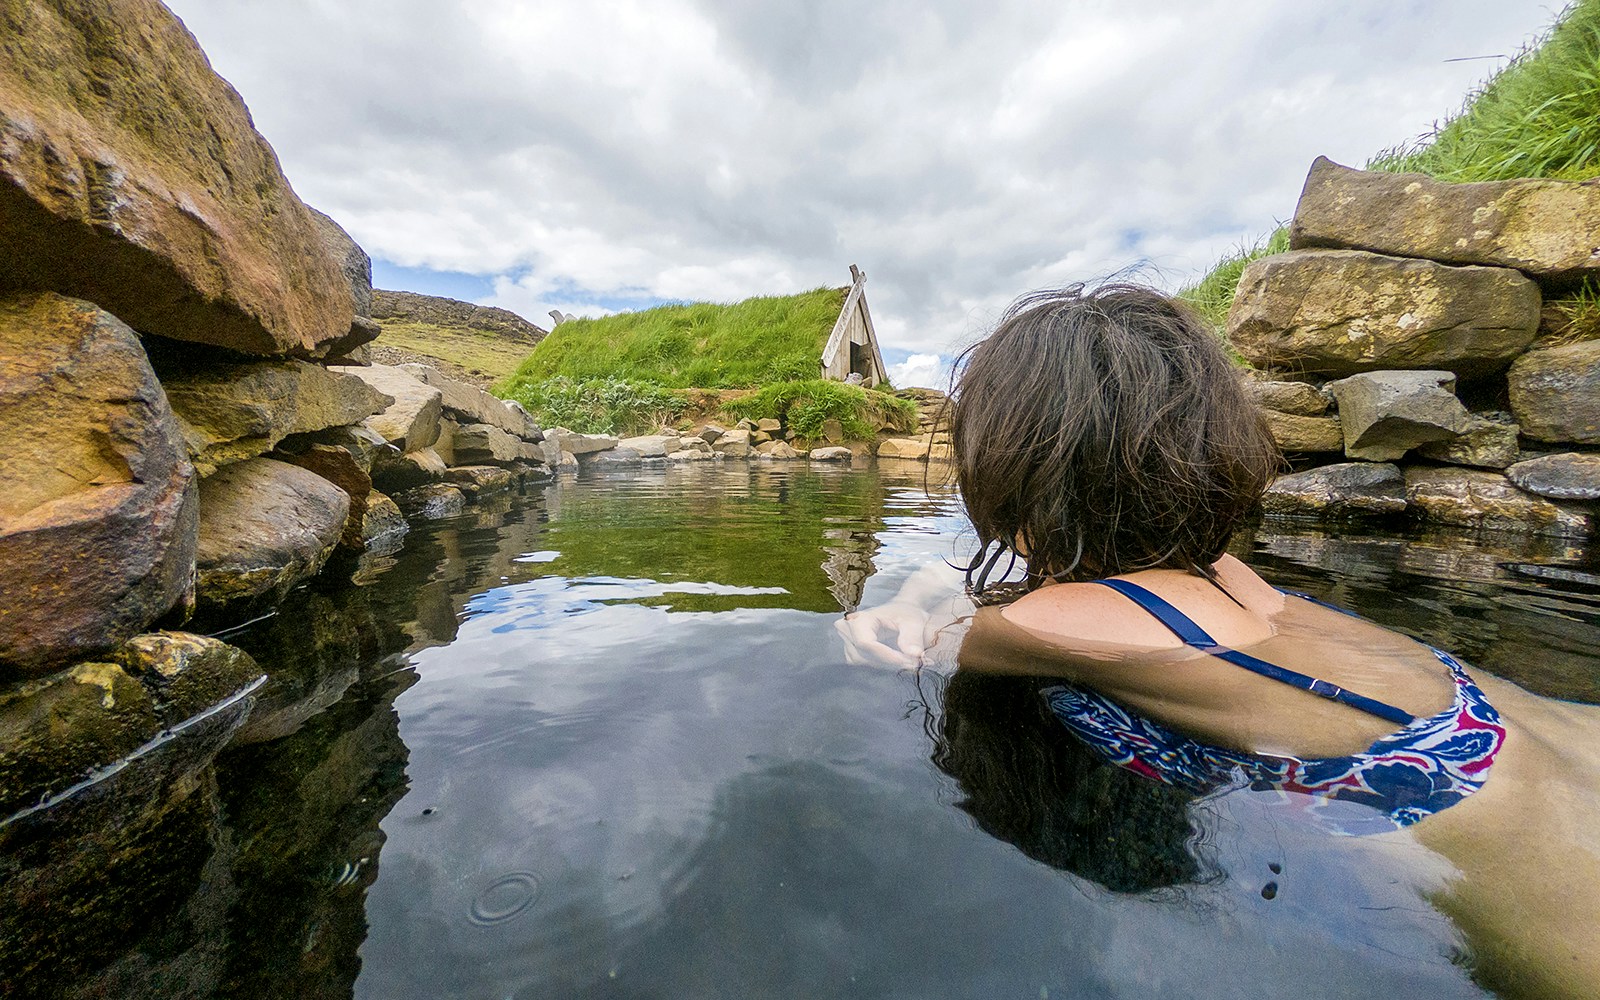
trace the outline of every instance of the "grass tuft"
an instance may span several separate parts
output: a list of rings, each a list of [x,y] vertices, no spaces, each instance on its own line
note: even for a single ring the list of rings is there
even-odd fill
[[[1382,152],[1367,164],[1368,169],[1401,172],[1422,172],[1442,180],[1463,182],[1520,178],[1586,179],[1600,175],[1600,0],[1580,0],[1564,9],[1541,40],[1531,45],[1469,95],[1459,111],[1420,139]]]
[[[548,380],[519,382],[505,397],[517,400],[545,427],[560,426],[583,433],[631,435],[655,430],[670,424],[686,409],[688,402],[683,394],[651,382],[632,382],[620,379],[576,380],[559,376]]]
[[[847,439],[871,440],[880,426],[908,432],[916,427],[917,407],[913,401],[894,396],[886,392],[819,378],[770,384],[751,394],[723,405],[722,410],[734,418],[762,419],[771,418],[780,420],[799,437],[814,440],[821,438],[824,424],[829,419],[838,420]]]

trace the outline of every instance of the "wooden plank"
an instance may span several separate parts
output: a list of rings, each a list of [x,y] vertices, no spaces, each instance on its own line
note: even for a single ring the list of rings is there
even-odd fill
[[[840,346],[845,337],[854,306],[863,296],[864,274],[852,286],[824,349],[821,359],[824,370],[832,369]]]

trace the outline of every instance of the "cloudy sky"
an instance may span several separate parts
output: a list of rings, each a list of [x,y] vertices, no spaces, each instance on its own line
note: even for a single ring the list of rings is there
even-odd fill
[[[378,283],[505,306],[541,322],[551,307],[589,316],[676,300],[721,300],[846,283],[849,263],[867,270],[875,324],[900,384],[929,384],[941,357],[981,335],[1008,301],[1023,291],[1143,266],[1147,279],[1173,289],[1206,270],[1219,254],[1289,218],[1309,162],[1320,153],[1357,166],[1382,148],[1419,135],[1552,19],[1550,0],[1055,0],[1048,2],[925,0],[167,0],[245,99],[302,197],[336,217],[374,257]]]

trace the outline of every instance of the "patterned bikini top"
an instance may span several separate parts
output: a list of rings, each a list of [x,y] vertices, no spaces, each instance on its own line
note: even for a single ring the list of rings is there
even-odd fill
[[[1363,752],[1339,757],[1304,759],[1299,757],[1244,753],[1204,744],[1130,712],[1092,691],[1068,685],[1055,685],[1042,691],[1053,714],[1075,735],[1106,761],[1157,781],[1201,794],[1239,786],[1311,796],[1319,800],[1359,803],[1377,811],[1376,823],[1343,824],[1339,832],[1364,833],[1407,826],[1458,802],[1482,787],[1506,735],[1498,714],[1461,665],[1449,654],[1430,648],[1454,680],[1455,692],[1451,708],[1420,720],[1384,704],[1220,646],[1188,618],[1153,593],[1124,580],[1099,581],[1138,603],[1189,645],[1244,668],[1388,719],[1405,720],[1404,728],[1378,739]],[[1307,595],[1283,592],[1349,614]]]

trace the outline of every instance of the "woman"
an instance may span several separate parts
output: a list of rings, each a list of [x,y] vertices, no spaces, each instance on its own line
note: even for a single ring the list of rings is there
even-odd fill
[[[968,586],[981,599],[1002,557],[1023,566],[1022,597],[977,611],[960,650],[960,669],[1053,678],[1038,690],[1066,739],[1075,736],[1106,760],[1160,783],[1193,792],[1242,785],[1326,807],[1344,833],[1408,830],[1461,873],[1437,904],[1469,936],[1484,984],[1528,997],[1600,997],[1600,709],[1542,699],[1491,676],[1471,673],[1446,654],[1307,598],[1277,590],[1223,550],[1237,525],[1253,508],[1282,460],[1212,331],[1184,305],[1147,288],[1111,285],[1036,294],[1013,306],[992,336],[966,354],[952,398],[951,426],[959,490],[981,547],[966,573]],[[893,602],[840,623],[853,655],[913,663],[932,623],[929,606],[950,594],[934,568],[917,574]]]

